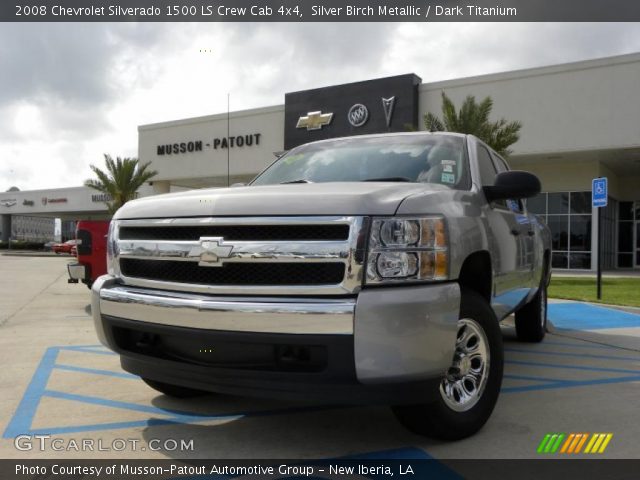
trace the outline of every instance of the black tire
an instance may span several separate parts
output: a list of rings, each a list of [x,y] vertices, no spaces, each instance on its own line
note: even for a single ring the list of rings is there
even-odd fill
[[[155,390],[168,396],[176,398],[191,398],[204,395],[208,393],[204,391],[160,382],[146,378],[141,379],[149,386]]]
[[[455,402],[455,398],[445,401],[445,385],[450,384],[447,379],[452,371],[451,369],[439,385],[436,399],[429,404],[393,406],[393,411],[398,419],[406,428],[414,433],[442,440],[458,440],[472,435],[482,428],[492,413],[499,395],[503,374],[503,350],[502,335],[498,320],[486,300],[474,291],[463,289],[461,303],[458,339],[462,338],[463,328],[467,328],[463,322],[473,321],[473,326],[478,332],[482,331],[488,352],[488,375],[483,388],[476,390],[479,392],[474,403],[464,410],[455,410],[450,404]],[[469,345],[470,339],[463,343]],[[468,369],[473,363],[469,362]]]
[[[532,300],[515,313],[515,318],[516,334],[519,341],[535,343],[540,342],[544,339],[547,328],[547,287],[544,278],[538,291]]]

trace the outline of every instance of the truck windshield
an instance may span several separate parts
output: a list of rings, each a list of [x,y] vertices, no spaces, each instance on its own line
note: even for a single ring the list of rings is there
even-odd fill
[[[251,185],[269,185],[291,183],[351,182],[376,181],[435,183],[458,189],[469,189],[468,161],[465,152],[463,137],[442,135],[425,134],[423,135],[388,135],[376,137],[354,137],[303,145],[292,150],[276,161],[253,181]]]

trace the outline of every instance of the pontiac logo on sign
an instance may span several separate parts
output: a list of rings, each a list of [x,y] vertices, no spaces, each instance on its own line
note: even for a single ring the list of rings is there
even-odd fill
[[[390,127],[395,103],[395,96],[388,98],[382,98],[382,104],[385,116],[386,124],[388,128]]]
[[[200,243],[199,247],[195,247],[197,251],[195,256],[199,256],[199,266],[218,267],[223,266],[223,259],[230,258],[233,249],[233,245],[224,244],[224,237],[201,237],[199,241]]]
[[[314,112],[308,112],[306,116],[300,116],[296,124],[296,128],[306,128],[308,131],[313,130],[318,130],[322,128],[322,126],[327,125],[331,123],[333,117],[333,113],[324,113],[324,114],[320,111],[316,111]]]

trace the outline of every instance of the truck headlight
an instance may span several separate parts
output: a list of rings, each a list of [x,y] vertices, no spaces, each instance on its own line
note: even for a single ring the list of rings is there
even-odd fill
[[[444,280],[448,278],[448,245],[444,217],[431,216],[422,218],[406,218],[402,217],[386,218],[373,218],[369,241],[366,281],[369,284],[390,283],[401,281],[417,281]]]
[[[114,276],[119,276],[120,272],[118,260],[118,245],[117,241],[118,235],[118,230],[119,226],[117,221],[111,221],[109,227],[107,238],[107,274]]]

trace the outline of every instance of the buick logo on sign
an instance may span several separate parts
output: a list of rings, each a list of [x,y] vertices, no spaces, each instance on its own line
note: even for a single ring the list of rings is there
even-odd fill
[[[219,267],[223,265],[224,259],[230,258],[233,249],[233,245],[225,244],[223,237],[201,237],[199,240],[200,245],[196,249],[195,256],[199,256],[199,266],[215,267]]]
[[[347,116],[349,123],[354,127],[360,127],[364,125],[368,120],[369,114],[368,110],[366,106],[362,104],[354,104],[349,110]]]

